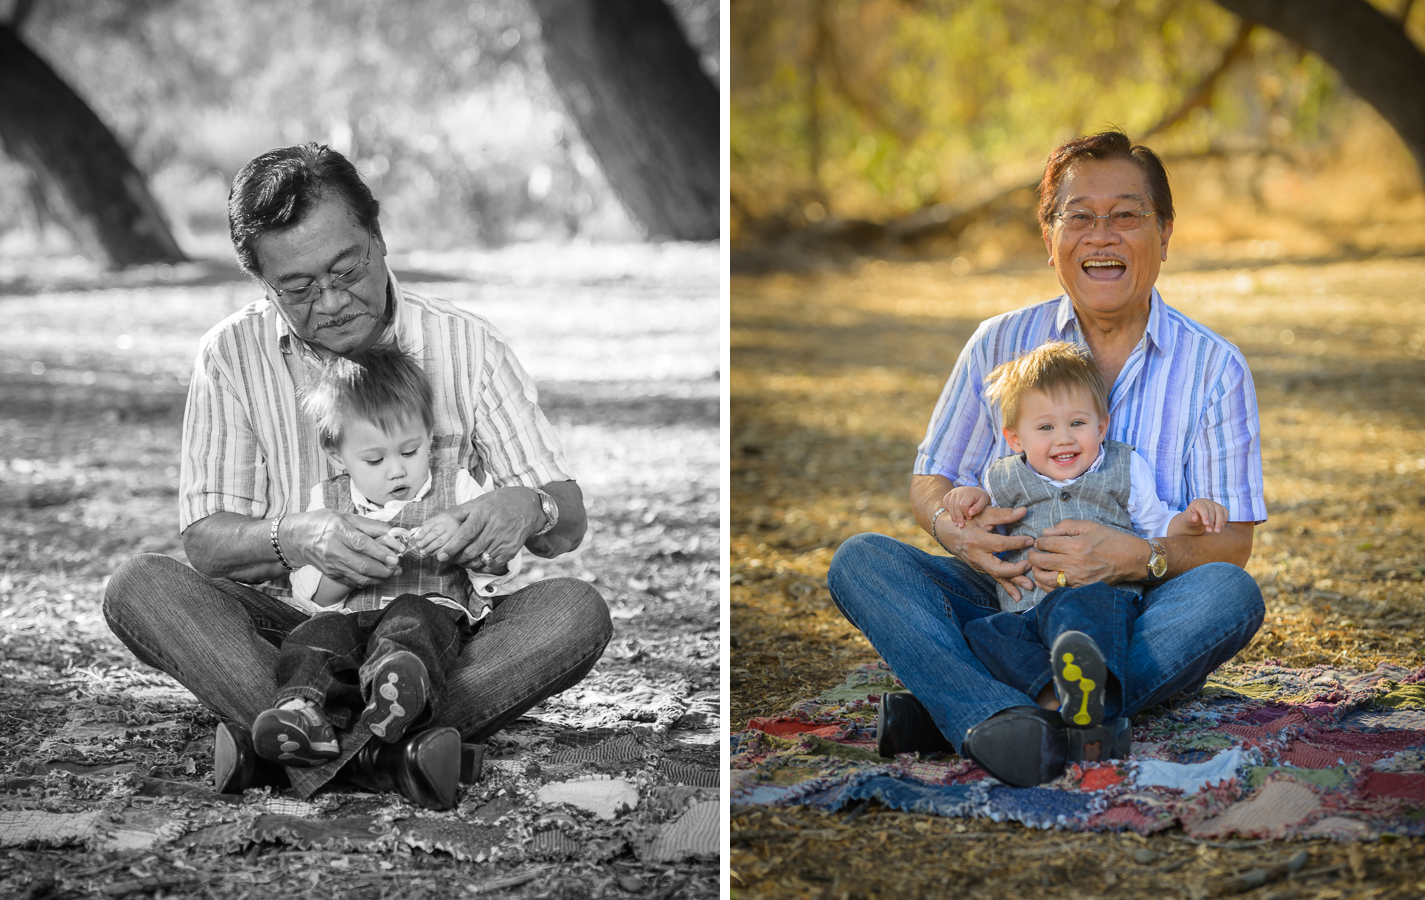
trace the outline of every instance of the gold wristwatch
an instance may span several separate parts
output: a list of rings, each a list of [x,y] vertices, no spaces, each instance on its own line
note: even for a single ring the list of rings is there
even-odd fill
[[[1167,561],[1165,551],[1162,545],[1157,539],[1148,538],[1151,551],[1148,566],[1148,574],[1147,581],[1154,582],[1161,580],[1167,572]]]

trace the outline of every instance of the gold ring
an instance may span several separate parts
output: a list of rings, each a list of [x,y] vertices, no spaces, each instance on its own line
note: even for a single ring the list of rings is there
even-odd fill
[[[1068,586],[1067,580],[1065,574],[1059,570],[1057,578],[1057,585],[1062,588]]]

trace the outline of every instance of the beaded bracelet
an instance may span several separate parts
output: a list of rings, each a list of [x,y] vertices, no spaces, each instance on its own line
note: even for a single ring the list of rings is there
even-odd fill
[[[295,571],[295,567],[289,563],[280,545],[279,538],[279,531],[280,525],[286,514],[279,514],[273,521],[270,532],[270,542],[281,565],[289,572]]]
[[[948,554],[954,555],[943,543],[939,537],[936,528],[936,524],[940,515],[948,511],[945,507],[941,506],[934,514],[932,518],[931,529],[931,533],[939,546]]]

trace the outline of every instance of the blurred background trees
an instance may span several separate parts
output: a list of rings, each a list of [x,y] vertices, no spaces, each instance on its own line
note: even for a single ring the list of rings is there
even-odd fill
[[[0,0],[0,21],[21,15],[20,38],[76,91],[126,148],[181,247],[196,255],[228,257],[225,211],[227,189],[238,167],[264,149],[309,140],[324,141],[352,158],[383,202],[383,224],[400,245],[437,249],[473,244],[492,246],[527,240],[627,240],[668,232],[629,213],[565,106],[546,69],[538,17],[526,0],[430,0],[407,4],[359,0]],[[0,253],[73,252],[83,248],[28,165],[18,155],[0,159],[0,223]],[[703,74],[716,83],[719,37],[717,0],[666,0]]]
[[[1374,107],[1361,67],[1388,69],[1387,49],[1418,52],[1425,40],[1425,5],[1406,0],[1314,0],[1306,5],[1260,0],[1088,0],[1073,5],[1007,0],[734,0],[730,4],[731,193],[733,241],[743,249],[781,243],[861,252],[962,254],[966,265],[992,266],[1009,256],[1042,252],[1033,212],[1036,185],[1049,149],[1072,136],[1116,125],[1163,155],[1192,217],[1180,216],[1178,238],[1206,256],[1255,249],[1257,256],[1425,246],[1425,205],[1420,174],[1400,133]],[[1306,31],[1346,30],[1350,24],[1331,10],[1357,12],[1393,31],[1399,45],[1375,42],[1375,60],[1306,45]],[[1405,110],[1413,99],[1417,127],[1425,121],[1425,82],[1394,79]],[[1272,30],[1286,19],[1324,18],[1326,28]],[[1264,23],[1240,18],[1225,7],[1240,8]]]

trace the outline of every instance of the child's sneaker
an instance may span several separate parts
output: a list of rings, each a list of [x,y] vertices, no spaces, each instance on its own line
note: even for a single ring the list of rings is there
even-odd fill
[[[286,701],[276,707],[263,712],[253,721],[252,736],[254,748],[260,757],[286,765],[306,767],[321,765],[338,757],[340,752],[333,728],[319,707],[310,700],[298,698]]]
[[[417,657],[408,651],[391,651],[375,663],[375,676],[371,680],[369,701],[359,721],[367,726],[372,733],[390,744],[400,740],[406,729],[425,709],[429,692],[429,682],[425,667]]]
[[[1051,667],[1063,722],[1070,728],[1089,728],[1101,724],[1103,717],[1103,702],[1107,678],[1107,669],[1100,649],[1091,637],[1079,631],[1066,631],[1056,639],[1051,650]]]

